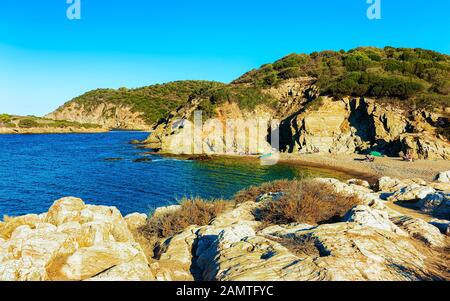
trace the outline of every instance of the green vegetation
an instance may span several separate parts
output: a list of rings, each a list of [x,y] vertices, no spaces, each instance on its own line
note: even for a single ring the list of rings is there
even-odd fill
[[[133,112],[142,112],[143,116],[147,123],[151,124],[167,116],[167,114],[176,109],[187,102],[193,95],[202,94],[207,90],[223,86],[221,83],[204,81],[178,81],[170,83],[134,89],[121,88],[117,90],[111,89],[100,89],[88,92],[72,100],[78,104],[84,106],[85,109],[89,110],[100,103],[110,103],[120,105],[130,106]]]
[[[39,127],[39,124],[35,119],[31,118],[27,118],[19,120],[18,125],[19,127],[24,128],[32,128]]]
[[[233,102],[239,104],[240,108],[250,110],[261,104],[276,108],[277,100],[267,94],[264,89],[278,86],[282,81],[302,77],[307,77],[314,81],[323,96],[327,95],[332,97],[353,96],[357,97],[362,96],[375,98],[380,102],[384,101],[395,105],[418,108],[441,109],[450,105],[450,56],[429,50],[386,47],[382,49],[371,47],[361,47],[347,51],[325,51],[308,54],[291,54],[273,63],[264,65],[245,74],[230,84],[207,81],[180,81],[134,89],[121,88],[116,90],[112,89],[100,89],[88,92],[74,99],[70,103],[75,103],[87,110],[91,110],[100,104],[105,103],[130,107],[133,112],[139,112],[149,125],[167,117],[169,113],[184,105],[190,100],[201,98],[199,107],[209,117],[214,116],[216,108],[221,104]],[[320,100],[311,105],[311,110],[320,105]],[[107,114],[114,115],[116,110],[113,106]]]
[[[100,128],[100,126],[95,124],[73,122],[69,121],[47,119],[34,116],[25,116],[27,117],[20,116],[16,116],[5,114],[0,114],[0,127],[15,128],[15,127],[27,129],[32,128],[67,128],[71,127],[74,128],[78,128],[91,129]]]
[[[0,114],[0,123],[7,123],[11,122],[11,115],[5,114]]]
[[[401,100],[408,105],[412,103],[416,106],[431,108],[450,106],[450,56],[429,50],[386,47],[382,49],[371,47],[361,47],[347,51],[329,51],[315,52],[309,55],[301,54],[292,54],[272,64],[263,65],[260,69],[249,71],[233,83],[251,85],[255,87],[265,88],[275,86],[282,80],[301,77],[311,77],[316,79],[322,94],[339,97],[346,96],[363,96],[381,99]]]
[[[258,105],[265,105],[269,107],[276,107],[277,100],[271,96],[263,92],[259,89],[255,87],[245,87],[238,85],[229,85],[203,91],[203,94],[195,95],[203,99],[198,108],[203,111],[206,117],[210,117],[214,116],[214,110],[220,105],[227,103],[237,103],[241,109],[248,110],[253,110]]]

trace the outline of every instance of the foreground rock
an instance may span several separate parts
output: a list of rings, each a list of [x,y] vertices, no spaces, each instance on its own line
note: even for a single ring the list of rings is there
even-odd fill
[[[428,223],[419,218],[406,216],[382,204],[387,202],[380,198],[383,192],[370,190],[364,182],[360,182],[363,186],[356,185],[354,181],[344,183],[331,179],[318,179],[318,181],[333,185],[338,191],[359,194],[365,203],[350,210],[341,222],[316,226],[304,224],[272,225],[261,229],[261,223],[255,220],[255,212],[265,202],[278,201],[271,198],[260,198],[240,205],[235,209],[221,216],[207,226],[193,227],[165,241],[163,250],[160,255],[161,260],[171,261],[173,266],[178,265],[175,271],[182,273],[192,272],[193,279],[210,281],[214,280],[227,281],[254,280],[270,281],[287,280],[312,281],[321,280],[416,280],[449,279],[448,268],[448,259],[442,250],[449,247],[448,239],[444,234],[448,226],[448,221]],[[414,183],[420,182],[417,178]]]
[[[8,218],[0,227],[0,280],[153,280],[145,254],[139,244],[135,242],[134,238],[120,212],[115,207],[94,206],[86,205],[82,200],[74,198],[65,198],[55,202],[48,212],[41,215],[30,215],[14,218]]]
[[[450,183],[450,171],[446,171],[441,173],[437,176],[437,181],[443,183]]]
[[[430,218],[443,204],[433,207],[435,194],[448,195],[449,191],[433,188],[431,184],[419,179],[404,180],[383,178],[373,188],[364,181],[352,180],[345,183],[334,179],[315,179],[318,183],[329,185],[341,193],[358,195],[363,204],[354,207],[341,219],[327,224],[315,225],[298,223],[282,225],[264,224],[258,220],[259,209],[269,202],[279,202],[283,195],[278,192],[268,192],[226,211],[204,226],[193,225],[170,237],[151,242],[141,235],[139,229],[147,222],[144,214],[132,214],[123,218],[116,208],[100,206],[88,206],[81,199],[67,198],[57,201],[47,213],[13,218],[0,223],[0,280],[147,280],[170,281],[174,280],[231,281],[249,280],[258,281],[296,280],[301,281],[340,280],[450,280],[448,251],[449,245],[449,218],[439,219]],[[396,201],[416,205],[416,214],[412,216],[391,208]],[[155,215],[168,214],[181,210],[180,205],[157,209]],[[420,213],[421,205],[433,210]]]

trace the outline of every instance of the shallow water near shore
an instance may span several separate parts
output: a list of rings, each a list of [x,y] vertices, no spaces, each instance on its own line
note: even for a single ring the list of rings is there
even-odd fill
[[[118,132],[83,134],[4,135],[0,135],[0,217],[4,215],[15,216],[32,213],[45,213],[55,200],[67,196],[79,197],[89,204],[116,206],[124,214],[135,212],[147,213],[153,208],[173,204],[185,196],[190,197],[198,196],[207,199],[230,198],[238,191],[246,187],[278,179],[289,179],[321,176],[343,178],[347,177],[344,173],[321,169],[280,164],[273,166],[261,166],[258,160],[241,160],[237,158],[222,158],[201,162],[165,158],[158,155],[145,155],[146,150],[136,148],[128,142],[134,139],[145,139],[149,133],[139,132]],[[143,156],[152,160],[147,162],[133,162]]]

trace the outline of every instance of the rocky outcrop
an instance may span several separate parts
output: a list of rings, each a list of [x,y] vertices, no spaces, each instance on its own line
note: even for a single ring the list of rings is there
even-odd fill
[[[30,215],[14,218],[7,218],[4,223],[0,225],[0,280],[150,280],[154,279],[151,273],[148,262],[140,245],[136,243],[125,221],[119,211],[113,207],[96,206],[86,205],[82,200],[74,198],[65,198],[55,202],[48,212],[40,215]]]
[[[175,270],[179,273],[191,272],[193,279],[200,280],[236,281],[243,280],[299,280],[303,281],[320,280],[403,280],[450,279],[445,267],[440,266],[440,273],[435,270],[444,255],[441,250],[448,247],[449,240],[444,234],[448,221],[439,220],[439,224],[435,222],[428,223],[419,218],[410,217],[389,208],[386,201],[381,198],[388,192],[380,191],[357,185],[354,180],[347,184],[333,179],[316,179],[326,185],[331,185],[341,192],[359,195],[365,204],[351,209],[341,222],[321,225],[295,224],[263,226],[257,219],[258,208],[266,202],[277,202],[278,198],[272,198],[275,192],[267,193],[265,198],[258,197],[255,201],[241,204],[234,209],[220,216],[209,225],[200,227],[190,227],[185,231],[165,241],[160,256],[161,260],[171,261],[171,266],[178,266]]]
[[[173,112],[171,112],[167,118],[162,120],[153,127],[151,135],[144,142],[147,147],[173,154],[193,154],[200,149],[200,153],[213,154],[219,154],[245,152],[250,152],[249,148],[240,150],[236,143],[237,138],[233,135],[233,142],[229,144],[226,143],[226,132],[227,126],[233,129],[234,133],[245,130],[242,128],[247,120],[265,120],[268,125],[275,111],[263,105],[257,106],[251,111],[240,109],[238,105],[233,103],[226,103],[221,105],[216,108],[217,120],[220,124],[219,133],[214,126],[209,127],[202,123],[202,128],[193,129],[193,125],[189,126],[188,124],[192,119],[192,115],[197,109],[202,100],[197,98],[191,100],[184,106]],[[270,151],[272,149],[269,143],[263,139],[252,136],[255,139],[257,146],[253,152],[258,152],[262,153]],[[230,120],[234,120],[235,123],[226,123]],[[262,132],[267,133],[266,127]],[[239,124],[240,120],[245,123]]]
[[[413,158],[424,159],[450,159],[450,143],[434,134],[434,127],[423,120],[408,118],[408,113],[401,109],[379,104],[375,101],[370,99],[363,99],[345,98],[337,100],[321,96],[313,109],[307,109],[289,120],[289,127],[284,126],[284,131],[289,131],[283,135],[289,139],[285,140],[284,150],[292,152],[309,153],[317,151],[325,153],[344,153],[365,152],[369,150],[376,150],[391,156],[398,156],[400,152],[410,154]],[[413,116],[420,115],[419,112],[412,112]]]
[[[88,107],[82,104],[75,102],[71,102],[59,108],[53,112],[44,117],[56,120],[65,120],[83,123],[89,123],[101,125],[102,127],[112,129],[124,129],[147,130],[151,127],[145,122],[141,112],[136,112],[126,105],[120,105],[99,101],[96,105]]]
[[[442,172],[437,176],[436,180],[439,182],[444,183],[450,183],[450,171],[444,171],[446,172]]]

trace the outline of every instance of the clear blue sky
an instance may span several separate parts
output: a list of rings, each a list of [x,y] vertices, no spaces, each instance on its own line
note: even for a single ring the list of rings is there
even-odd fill
[[[450,0],[382,0],[382,20],[369,21],[366,15],[367,5],[366,0],[141,0],[81,0],[82,20],[70,21],[66,18],[67,0],[2,0],[0,4],[0,112],[25,115],[29,114],[42,115],[51,111],[64,102],[91,89],[103,87],[135,87],[183,79],[204,79],[228,82],[249,70],[293,52],[307,52],[329,49],[348,49],[358,46],[396,46],[427,48],[450,54]]]

